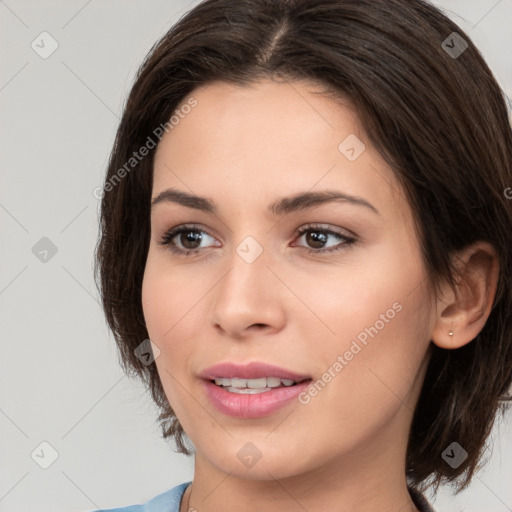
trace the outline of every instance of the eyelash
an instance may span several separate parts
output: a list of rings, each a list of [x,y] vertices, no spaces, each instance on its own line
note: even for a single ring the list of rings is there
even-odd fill
[[[303,227],[297,230],[298,237],[310,232],[322,233],[338,237],[341,241],[338,245],[327,249],[316,249],[300,246],[302,249],[311,254],[325,254],[350,249],[358,240],[354,237],[348,236],[334,230],[322,227],[318,225],[311,224]],[[201,249],[193,249],[185,250],[171,245],[171,240],[182,233],[193,232],[198,232],[206,234],[213,238],[208,232],[196,225],[182,225],[171,229],[164,234],[158,244],[161,245],[167,245],[169,250],[174,254],[182,256],[197,255]]]

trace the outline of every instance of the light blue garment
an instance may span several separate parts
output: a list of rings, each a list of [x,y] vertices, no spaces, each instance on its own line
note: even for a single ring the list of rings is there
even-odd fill
[[[190,481],[178,485],[156,496],[148,501],[144,504],[132,505],[118,508],[97,510],[93,512],[179,512],[180,502],[184,492],[190,483]]]
[[[93,512],[179,512],[180,504],[181,499],[186,489],[192,482],[190,481],[178,485],[154,497],[144,504],[135,505],[111,509],[98,510]],[[422,512],[435,512],[424,496],[412,488],[408,487],[409,492],[417,508]]]

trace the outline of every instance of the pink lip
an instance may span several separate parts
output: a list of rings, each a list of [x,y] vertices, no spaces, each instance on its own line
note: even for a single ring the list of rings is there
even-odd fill
[[[215,365],[204,370],[199,375],[199,377],[208,380],[212,380],[216,378],[235,378],[235,377],[251,379],[251,378],[272,377],[278,377],[284,379],[291,379],[298,382],[310,378],[310,376],[296,373],[271,364],[259,362],[253,362],[243,365],[227,362]]]
[[[246,419],[263,417],[271,414],[291,403],[302,392],[309,386],[311,380],[307,380],[292,386],[275,388],[271,390],[256,394],[244,394],[232,393],[205,379],[203,383],[205,391],[213,405],[222,413],[227,415]]]
[[[309,376],[296,373],[270,364],[256,362],[252,362],[246,365],[241,365],[230,363],[222,363],[203,370],[199,375],[204,380],[203,384],[205,392],[212,403],[221,413],[231,416],[248,419],[267,416],[290,404],[302,392],[309,386],[311,380]],[[275,388],[271,390],[256,394],[242,394],[230,392],[210,381],[216,378],[231,378],[247,378],[276,377],[295,380],[297,384],[290,386]]]

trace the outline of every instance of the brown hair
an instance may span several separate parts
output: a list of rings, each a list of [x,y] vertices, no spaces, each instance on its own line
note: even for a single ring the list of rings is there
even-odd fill
[[[144,365],[133,352],[148,337],[141,302],[141,288],[150,235],[150,206],[154,149],[112,186],[112,181],[133,155],[196,87],[217,80],[244,86],[261,78],[300,79],[312,80],[353,103],[369,139],[395,171],[411,205],[433,291],[442,278],[454,283],[451,254],[480,239],[490,242],[498,252],[500,268],[498,291],[488,320],[478,337],[457,350],[445,350],[431,343],[432,355],[411,427],[407,456],[407,476],[413,486],[421,488],[444,481],[459,482],[459,490],[466,487],[478,466],[497,412],[505,410],[505,396],[512,381],[512,209],[503,192],[512,185],[512,137],[504,95],[481,55],[467,35],[434,6],[420,0],[205,0],[186,14],[153,46],[140,68],[127,101],[110,158],[101,207],[101,232],[96,251],[96,276],[107,321],[114,334],[124,370],[144,380],[161,412],[159,418],[164,438],[174,436],[179,452],[191,454],[183,442],[183,431],[165,395],[155,365]],[[454,469],[440,455],[454,440],[468,452],[467,460]],[[462,49],[468,45],[460,55],[450,54],[449,48]]]

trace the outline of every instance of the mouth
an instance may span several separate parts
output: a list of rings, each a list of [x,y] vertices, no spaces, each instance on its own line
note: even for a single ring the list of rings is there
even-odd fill
[[[311,376],[294,372],[271,364],[256,362],[243,365],[231,363],[222,363],[211,367],[198,374],[204,384],[204,391],[211,404],[220,412],[226,415],[244,419],[257,418],[268,416],[297,401],[297,396],[307,388],[312,380]]]
[[[237,377],[231,378],[222,377],[222,378],[211,379],[210,382],[223,389],[231,393],[246,394],[256,394],[268,392],[278,388],[295,386],[305,381],[312,379],[306,378],[298,380],[276,377],[265,377],[249,379]]]

